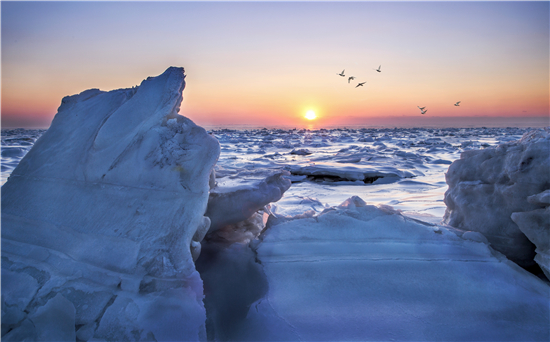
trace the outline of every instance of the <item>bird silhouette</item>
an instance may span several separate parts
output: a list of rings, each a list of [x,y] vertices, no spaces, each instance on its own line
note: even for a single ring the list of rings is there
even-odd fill
[[[427,111],[428,110],[421,110],[421,114],[425,114]]]
[[[345,69],[339,74],[337,75],[344,77],[345,77],[344,71],[345,73]]]
[[[422,107],[416,106],[422,111],[427,107]]]
[[[360,87],[358,86],[362,86],[367,82],[361,82],[363,83],[358,83],[356,87],[354,88]]]
[[[348,83],[350,83],[350,81],[356,79],[354,78],[356,77],[352,76],[348,78]]]
[[[373,69],[376,70],[377,72],[381,72],[381,64],[378,69]]]
[[[459,106],[459,105],[461,101],[458,101],[458,102],[453,105],[455,106]]]

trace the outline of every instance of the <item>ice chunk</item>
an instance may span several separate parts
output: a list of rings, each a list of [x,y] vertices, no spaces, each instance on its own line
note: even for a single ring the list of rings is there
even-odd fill
[[[205,239],[207,241],[230,244],[238,242],[241,243],[247,243],[255,239],[265,227],[265,223],[267,220],[269,214],[261,210],[261,211],[254,213],[252,216],[245,220],[234,224],[230,224],[208,234]]]
[[[291,151],[290,154],[301,155],[309,155],[313,153],[308,150],[309,149],[295,149]]]
[[[440,159],[435,159],[437,160],[433,160],[429,163],[434,164],[452,164],[452,162],[448,160]]]
[[[7,269],[3,269],[2,272],[1,286],[2,306],[2,325],[10,325],[15,324],[21,321],[26,317],[26,313],[24,311],[35,295],[39,288],[39,284],[36,279],[26,273],[20,272],[14,272]]]
[[[36,327],[34,325],[29,319],[26,319],[21,322],[19,326],[11,330],[2,336],[2,341],[11,341],[15,342],[26,341],[38,341],[38,335],[36,331]]]
[[[368,204],[358,196],[354,196],[341,203],[338,207],[338,208],[347,209],[349,209],[357,207],[364,207]]]
[[[48,131],[41,136],[15,169],[2,189],[2,283],[8,285],[2,295],[2,333],[14,336],[30,321],[35,323],[31,335],[39,339],[56,329],[61,335],[47,337],[53,340],[74,339],[78,327],[78,339],[135,339],[194,340],[205,339],[202,282],[195,270],[193,260],[201,250],[197,247],[209,228],[210,220],[204,216],[208,201],[210,176],[220,151],[218,141],[190,120],[178,114],[185,82],[184,68],[170,67],[161,75],[144,80],[139,87],[106,92],[94,89],[64,98]],[[21,282],[18,291],[13,285]],[[58,316],[47,312],[60,311]],[[69,305],[73,315],[67,315]],[[70,335],[65,325],[72,327]]]
[[[75,341],[76,337],[75,332],[75,309],[72,303],[60,294],[58,294],[48,301],[45,305],[41,307],[33,314],[28,317],[33,323],[38,335],[37,340],[42,341]]]
[[[485,243],[485,244],[489,244],[489,242],[486,237],[481,234],[482,233],[471,231],[466,231],[462,236],[462,238],[474,241]]]
[[[278,201],[283,196],[284,192],[290,188],[292,182],[285,177],[288,176],[288,172],[279,172],[253,184],[233,188],[219,187],[212,189],[208,203],[208,208],[205,215],[209,217],[211,221],[210,232],[215,231],[225,226],[229,225],[236,224],[249,218],[255,213],[269,203]]]
[[[256,248],[257,256],[267,277],[268,293],[251,306],[241,334],[235,340],[300,340],[304,341],[353,340],[370,341],[405,340],[546,340],[549,335],[549,308],[550,292],[547,284],[503,257],[484,243],[463,239],[445,228],[410,220],[393,210],[366,205],[357,199],[350,199],[346,204],[314,217],[292,220],[268,228]],[[349,206],[358,202],[362,205]]]
[[[360,181],[366,183],[372,183],[380,178],[390,178],[396,181],[400,178],[409,178],[415,176],[411,172],[398,170],[397,168],[387,167],[382,167],[378,170],[373,168],[367,167],[344,166],[329,164],[317,163],[314,165],[303,166],[297,165],[289,165],[287,168],[292,175],[304,175],[313,180],[353,181]]]
[[[2,340],[9,341],[76,341],[75,326],[75,309],[72,303],[60,294],[58,294],[51,299],[32,314],[7,334],[2,337]]]
[[[491,246],[522,266],[527,267],[534,265],[535,247],[511,218],[512,213],[531,211],[541,208],[535,199],[528,200],[529,196],[540,194],[550,186],[550,135],[548,129],[525,133],[521,140],[502,144],[497,147],[463,152],[460,159],[452,163],[445,177],[449,188],[445,194],[445,202],[447,209],[445,215],[445,223],[461,229],[481,232],[490,242]],[[546,195],[541,194],[541,199]]]
[[[343,157],[336,159],[336,162],[341,163],[358,163],[361,161],[361,157],[357,156],[349,156],[347,157]]]
[[[550,189],[544,191],[539,194],[533,195],[528,197],[527,200],[529,203],[534,204],[546,206],[550,205]]]
[[[167,289],[146,294],[139,294],[123,293],[117,296],[113,304],[108,307],[94,335],[110,341],[136,340],[163,341],[196,341],[205,340],[204,326],[206,318],[202,302],[202,296],[196,298],[197,294],[190,289]],[[194,277],[200,277],[196,271]]]
[[[540,209],[524,212],[518,212],[512,213],[511,218],[518,226],[519,228],[536,247],[535,251],[537,254],[534,259],[538,264],[548,279],[550,280],[550,206],[547,205],[545,209]],[[535,198],[544,198],[544,195],[535,195]],[[532,195],[529,199],[533,199]]]

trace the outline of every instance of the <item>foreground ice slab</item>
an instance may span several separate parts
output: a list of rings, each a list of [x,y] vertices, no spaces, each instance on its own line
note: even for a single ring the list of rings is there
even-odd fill
[[[268,228],[257,248],[257,257],[267,278],[268,290],[265,296],[251,305],[246,320],[235,328],[241,340],[335,341],[368,340],[386,341],[391,340],[424,341],[447,340],[462,341],[485,340],[546,340],[550,337],[549,314],[550,287],[545,283],[490,248],[481,234],[474,232],[459,234],[438,226],[424,224],[404,217],[388,207],[367,206],[360,198],[352,198],[339,207],[330,209],[315,217],[290,221]]]
[[[218,141],[188,119],[177,114],[181,103],[185,77],[183,68],[171,67],[158,77],[150,77],[137,87],[106,92],[94,89],[64,98],[50,128],[25,156],[2,188],[2,340],[75,340],[103,339],[108,340],[205,340],[202,282],[194,266],[192,256],[211,223],[204,215],[208,199],[210,174],[219,154]]]
[[[449,188],[445,194],[446,213],[445,220],[451,226],[480,232],[485,235],[493,247],[521,266],[528,267],[534,265],[535,247],[512,219],[512,213],[529,212],[545,208],[543,203],[535,201],[529,201],[528,197],[540,194],[550,189],[550,135],[547,128],[525,133],[520,140],[502,144],[497,147],[463,152],[460,159],[453,162],[445,176]],[[540,229],[548,231],[549,227],[540,220]]]

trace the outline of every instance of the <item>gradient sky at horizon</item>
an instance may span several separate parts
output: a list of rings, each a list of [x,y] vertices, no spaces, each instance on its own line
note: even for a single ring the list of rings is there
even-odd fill
[[[203,125],[247,124],[266,125],[305,125],[304,113],[312,108],[317,114],[319,123],[337,125],[368,123],[376,117],[402,116],[410,119],[421,116],[417,106],[426,106],[428,111],[423,120],[430,116],[462,116],[549,117],[549,2],[188,2],[1,2],[2,127],[48,127],[62,98],[92,88],[107,90],[133,87],[147,77],[159,75],[169,66],[184,66],[187,84],[180,113]],[[351,83],[336,74],[343,70],[357,78]],[[355,83],[367,81],[364,87],[355,88]],[[381,64],[382,73],[374,71]],[[460,108],[452,105],[462,100]]]

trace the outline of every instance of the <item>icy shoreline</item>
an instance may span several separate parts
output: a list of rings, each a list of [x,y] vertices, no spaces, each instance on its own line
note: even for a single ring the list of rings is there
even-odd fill
[[[429,129],[349,129],[233,131],[225,129],[208,132],[177,113],[185,84],[183,68],[170,68],[160,76],[147,78],[139,87],[106,92],[91,90],[64,99],[52,127],[35,143],[41,131],[2,131],[2,177],[8,180],[2,188],[2,340],[64,340],[81,341],[128,340],[214,341],[233,340],[549,340],[550,284],[524,270],[491,247],[484,235],[439,224],[444,212],[445,173],[460,157],[520,139],[526,128]],[[547,204],[547,193],[529,197],[528,213],[514,217],[536,242],[540,235],[531,219],[541,212],[531,208]],[[541,243],[539,259],[547,256],[547,246]]]

